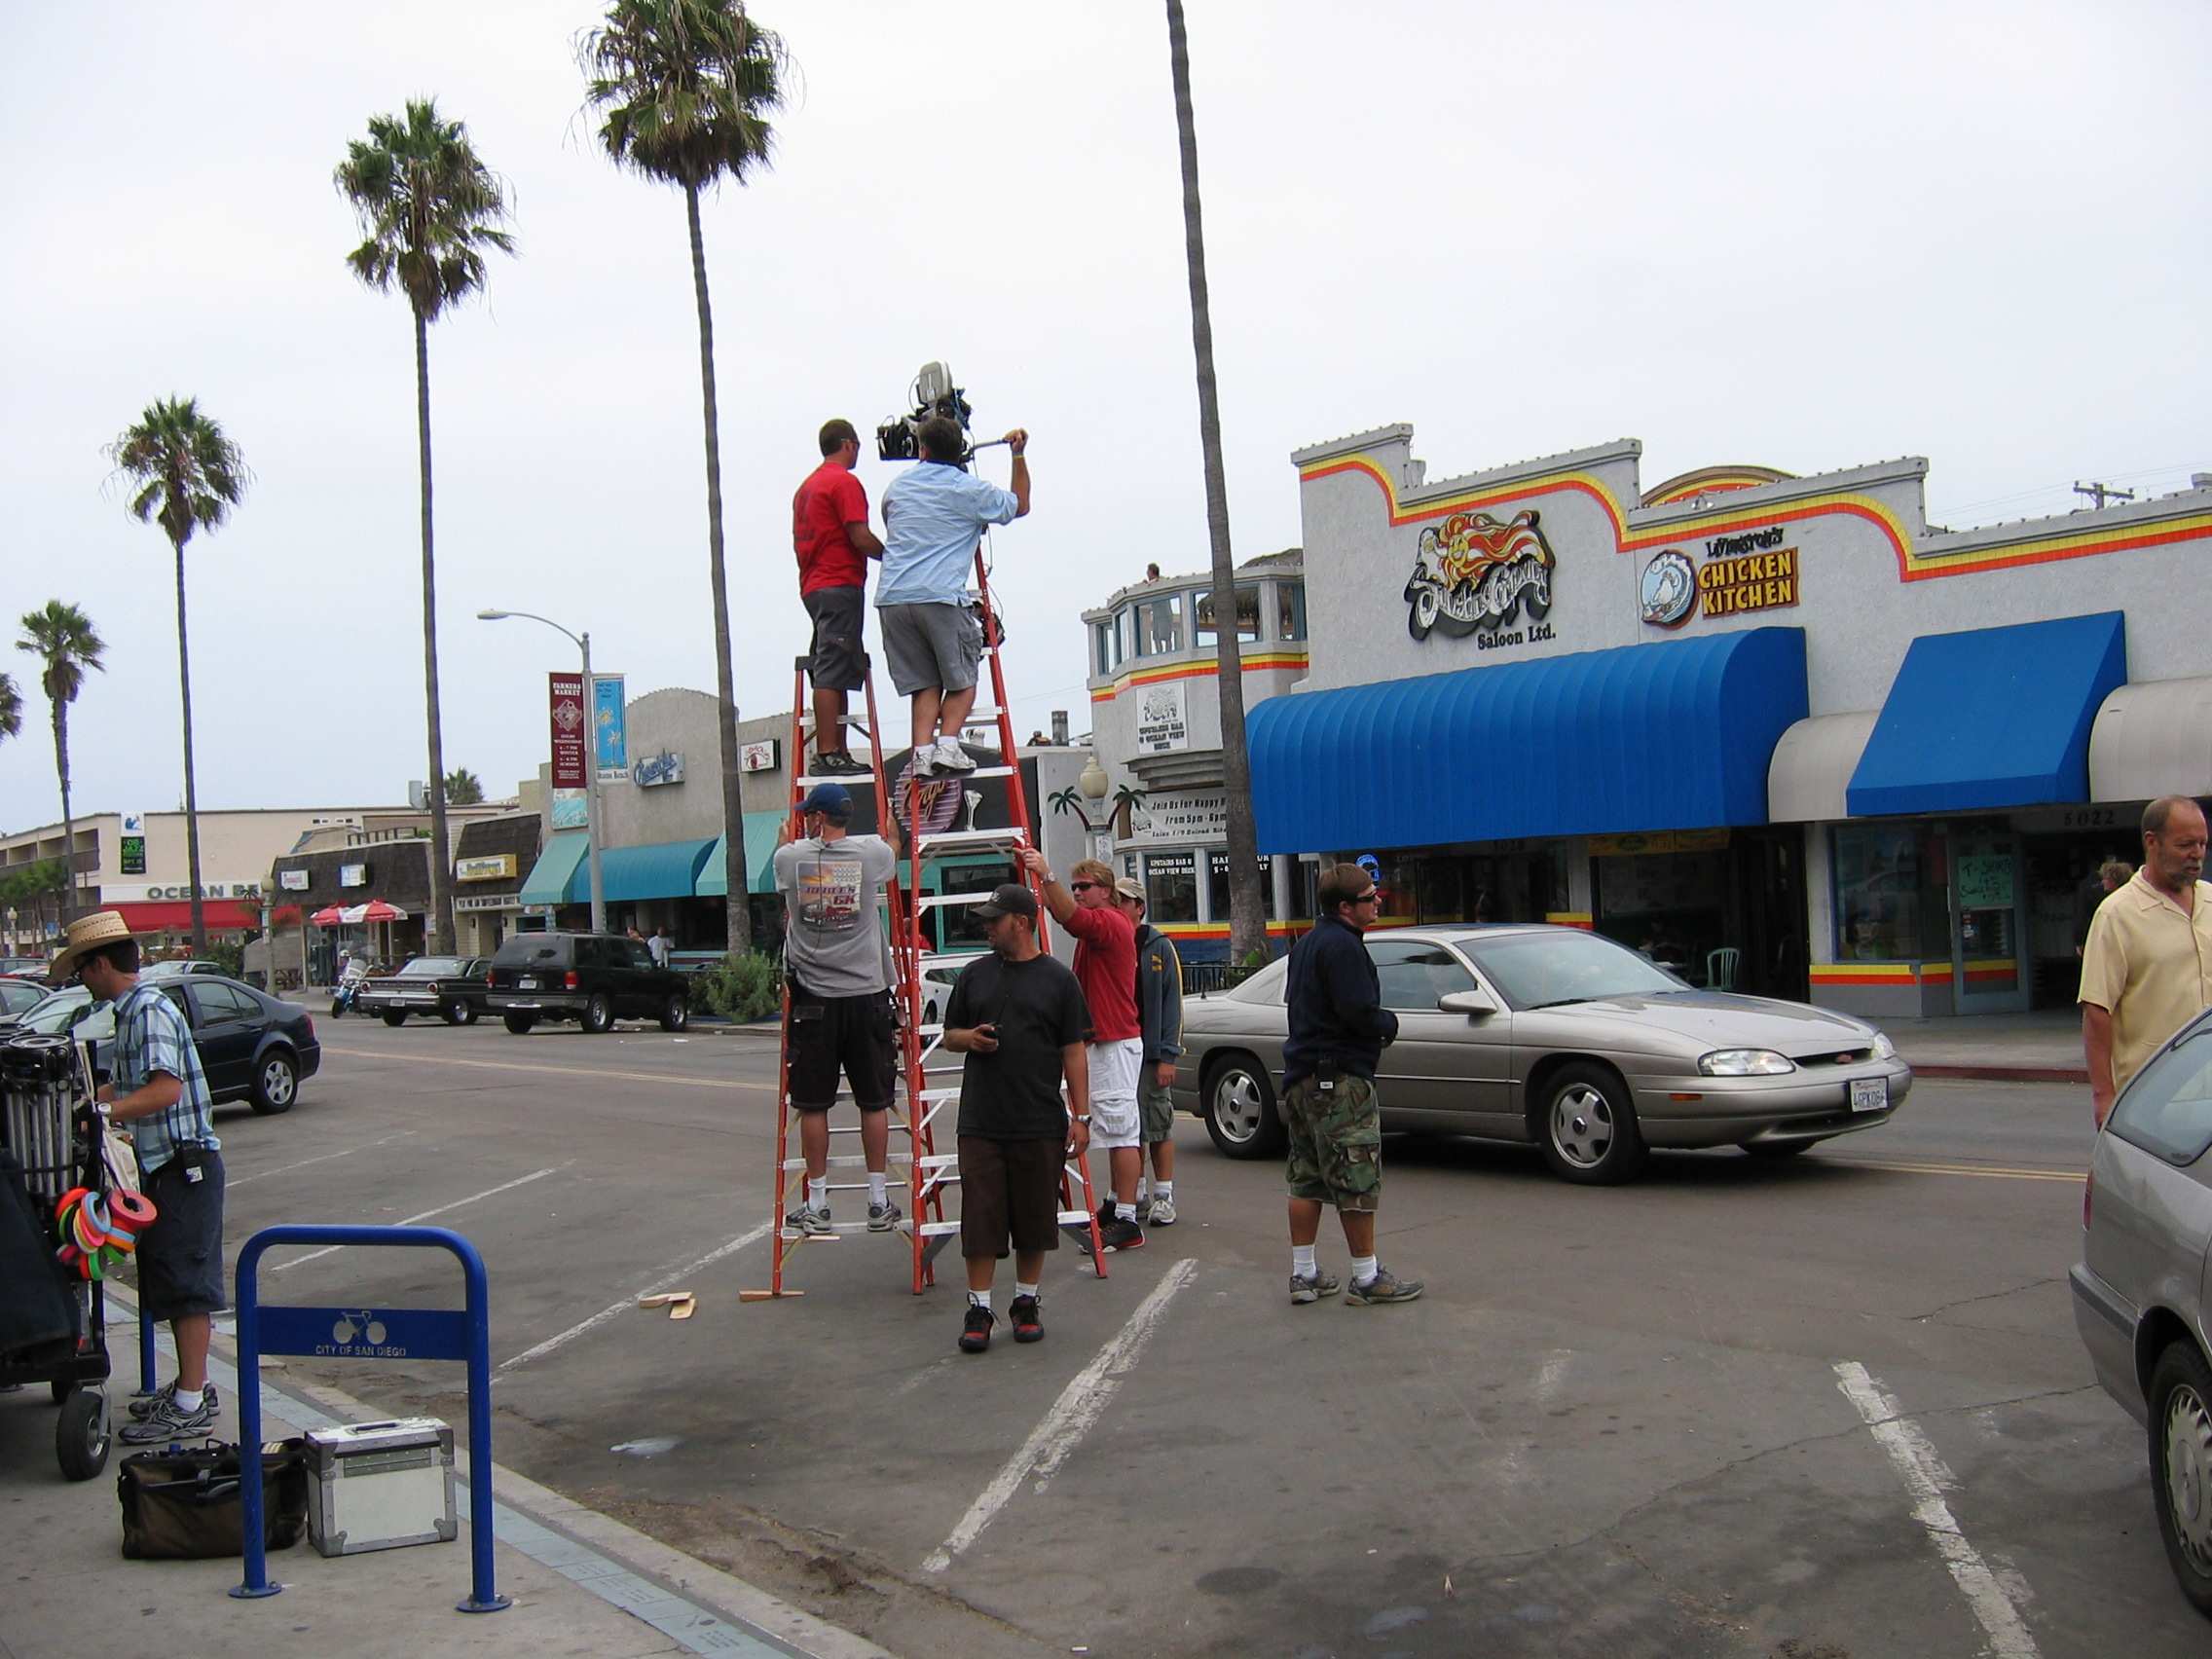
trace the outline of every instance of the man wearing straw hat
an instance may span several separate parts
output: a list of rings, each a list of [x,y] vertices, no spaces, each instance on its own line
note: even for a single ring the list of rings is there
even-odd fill
[[[113,1123],[130,1126],[147,1195],[158,1215],[138,1241],[139,1294],[146,1316],[170,1322],[177,1357],[177,1375],[166,1387],[130,1408],[135,1420],[121,1432],[128,1444],[154,1444],[208,1433],[218,1405],[206,1372],[212,1314],[225,1309],[222,1235],[225,1180],[204,1075],[185,1016],[167,996],[139,980],[140,949],[119,911],[103,910],[71,922],[49,976],[55,983],[80,982],[96,1001],[113,1004],[115,1027],[110,1083],[99,1089]]]

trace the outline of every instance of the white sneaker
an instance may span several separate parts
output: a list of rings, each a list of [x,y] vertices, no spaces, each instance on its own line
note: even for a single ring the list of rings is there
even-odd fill
[[[911,776],[917,779],[927,779],[937,774],[937,746],[934,742],[928,745],[918,746],[912,751],[911,765]]]
[[[1175,1208],[1171,1199],[1164,1198],[1156,1198],[1151,1201],[1149,1221],[1150,1225],[1162,1227],[1174,1225],[1177,1219]]]
[[[932,751],[936,766],[940,771],[972,772],[977,769],[977,762],[967,755],[958,740],[941,738],[934,744]]]

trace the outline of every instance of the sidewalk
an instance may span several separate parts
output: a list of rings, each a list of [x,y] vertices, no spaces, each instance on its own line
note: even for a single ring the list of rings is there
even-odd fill
[[[471,1588],[465,1456],[456,1455],[461,1534],[454,1541],[325,1560],[307,1539],[268,1557],[269,1579],[286,1588],[269,1600],[235,1600],[226,1593],[242,1578],[242,1561],[141,1562],[122,1558],[116,1467],[129,1449],[117,1442],[102,1476],[80,1484],[61,1478],[53,1452],[55,1412],[43,1387],[0,1397],[0,1537],[9,1540],[8,1592],[0,1601],[0,1659],[69,1659],[109,1646],[129,1627],[142,1646],[179,1653],[266,1652],[296,1646],[353,1659],[422,1659],[422,1655],[518,1654],[623,1659],[661,1654],[727,1655],[737,1659],[890,1659],[884,1650],[496,1465],[496,1588],[515,1604],[501,1612],[469,1616],[455,1609]],[[330,1389],[307,1389],[271,1368],[263,1376],[264,1436],[272,1440],[336,1421],[376,1421],[381,1415]],[[116,1371],[107,1387],[119,1427],[137,1380],[135,1306],[111,1290],[109,1334]],[[221,1354],[209,1367],[224,1406],[215,1433],[236,1440],[237,1373]],[[162,1374],[170,1372],[165,1336]]]
[[[2088,1086],[2079,1011],[2070,1008],[2026,1014],[1967,1015],[1940,1019],[1898,1018],[1873,1021],[1892,1039],[1917,1077],[2075,1084]]]

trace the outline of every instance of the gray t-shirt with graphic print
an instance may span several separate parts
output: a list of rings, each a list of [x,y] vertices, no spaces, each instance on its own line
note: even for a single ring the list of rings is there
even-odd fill
[[[809,993],[821,997],[847,997],[888,991],[893,972],[887,932],[879,918],[882,888],[896,873],[897,857],[882,837],[853,834],[830,842],[807,837],[780,847],[774,855],[775,879],[787,912],[786,959],[789,972]]]

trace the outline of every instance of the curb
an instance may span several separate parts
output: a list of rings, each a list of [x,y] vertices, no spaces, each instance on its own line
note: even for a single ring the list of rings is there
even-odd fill
[[[2082,1068],[1988,1065],[1980,1064],[1921,1064],[1906,1058],[1915,1079],[1966,1080],[2021,1083],[2069,1084],[2087,1087],[2090,1081],[2086,1070]]]
[[[650,1629],[661,1625],[636,1599],[602,1585],[610,1566],[647,1581],[637,1590],[660,1590],[711,1626],[717,1615],[738,1628],[697,1629],[682,1644],[698,1653],[759,1651],[763,1645],[752,1634],[808,1659],[896,1659],[889,1650],[628,1526],[529,1480],[495,1460],[492,1471],[495,1503],[547,1536],[536,1539],[498,1533],[498,1541],[552,1567],[580,1588],[623,1609]],[[335,1387],[279,1370],[276,1379],[265,1373],[259,1381],[266,1396],[275,1396],[280,1415],[288,1398],[343,1421],[374,1421],[381,1416],[375,1408]],[[234,1396],[240,1384],[235,1340],[218,1331],[211,1344],[211,1357],[231,1373]],[[455,1471],[461,1514],[466,1515],[468,1450],[455,1447]],[[576,1547],[601,1557],[599,1568],[547,1559],[547,1543],[564,1559]],[[109,1301],[127,1308],[133,1328],[139,1312],[134,1294],[111,1283]],[[133,1335],[126,1363],[117,1365],[112,1375],[122,1378],[136,1360]],[[157,1338],[165,1351],[174,1353],[165,1330]],[[111,1354],[128,1351],[111,1343]]]

